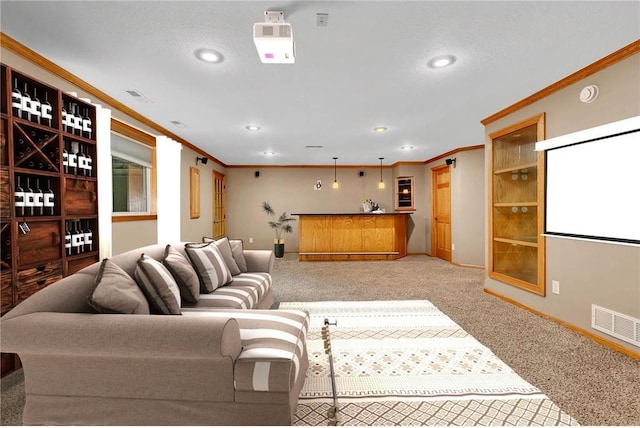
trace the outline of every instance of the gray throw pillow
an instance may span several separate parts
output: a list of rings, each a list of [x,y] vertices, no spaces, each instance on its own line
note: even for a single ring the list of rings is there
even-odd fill
[[[231,247],[229,239],[225,237],[214,241],[214,243],[220,251],[226,264],[230,271],[233,276],[237,275],[241,273],[241,271],[236,262],[233,256]]]
[[[230,239],[229,241],[231,248],[233,257],[242,274],[248,272],[247,262],[244,255],[243,242],[241,239]]]
[[[144,295],[134,280],[124,270],[108,259],[104,259],[101,264],[95,283],[94,289],[88,300],[89,304],[100,313],[121,314],[150,314],[149,305]]]
[[[148,302],[154,313],[165,315],[181,315],[180,307],[181,303],[180,294],[178,286],[171,274],[163,264],[156,260],[144,254],[143,253],[137,263],[135,274],[138,284],[147,298]]]
[[[179,288],[182,299],[189,303],[197,303],[199,298],[200,286],[200,282],[197,274],[191,263],[177,250],[168,244],[165,249],[165,254],[162,261],[169,271],[175,280]]]
[[[200,279],[201,293],[211,293],[217,288],[232,282],[233,278],[229,269],[226,264],[220,251],[214,243],[199,244],[195,243],[187,243],[185,247],[186,252]]]
[[[243,251],[243,244],[242,240],[233,240],[226,237],[216,240],[209,237],[203,237],[202,239],[203,243],[215,243],[221,251],[222,254],[233,276],[248,272],[246,260]],[[230,248],[228,252],[226,248],[228,244]]]

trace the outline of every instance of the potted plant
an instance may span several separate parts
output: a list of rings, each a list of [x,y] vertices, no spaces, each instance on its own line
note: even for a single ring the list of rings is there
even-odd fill
[[[268,224],[275,232],[276,237],[274,240],[274,249],[275,257],[280,258],[284,257],[284,242],[283,233],[292,233],[293,229],[290,223],[291,222],[296,220],[288,216],[287,212],[283,212],[278,218],[275,212],[269,203],[265,201],[262,204],[262,208],[265,213],[271,217],[271,219]]]

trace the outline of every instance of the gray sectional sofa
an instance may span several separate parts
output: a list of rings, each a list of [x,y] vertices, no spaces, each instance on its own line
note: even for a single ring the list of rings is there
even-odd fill
[[[197,303],[181,304],[180,315],[99,313],[90,302],[102,273],[102,263],[96,263],[43,289],[13,309],[0,320],[2,352],[17,353],[22,361],[25,377],[26,403],[22,419],[25,424],[60,425],[288,425],[292,423],[300,391],[304,383],[308,362],[305,340],[309,321],[308,314],[301,311],[269,310],[273,302],[270,276],[273,264],[272,251],[243,250],[246,271],[234,276],[234,281],[207,294],[201,294]],[[165,245],[152,245],[115,256],[109,260],[134,279],[141,254],[158,261],[166,257]],[[171,246],[186,257],[184,242]]]

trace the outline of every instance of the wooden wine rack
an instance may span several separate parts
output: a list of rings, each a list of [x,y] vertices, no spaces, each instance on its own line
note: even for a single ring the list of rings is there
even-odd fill
[[[0,118],[0,267],[1,285],[0,294],[2,315],[36,292],[66,276],[99,260],[97,175],[96,142],[95,137],[96,109],[92,105],[3,64],[1,68],[2,92]],[[24,180],[29,178],[33,188],[38,180],[43,188],[47,182],[55,195],[53,212],[46,215],[17,215],[14,197],[18,177]],[[35,87],[39,98],[44,99],[45,94],[52,107],[50,124],[43,124],[15,115],[12,109],[12,92],[14,79],[18,80],[18,89],[22,90],[25,84],[31,90]],[[65,249],[65,224],[79,220],[89,226],[93,233],[92,250],[68,256]],[[93,158],[93,169],[90,177],[66,172],[63,166],[63,151],[80,146]],[[77,105],[81,113],[86,113],[93,125],[91,134],[79,135],[70,132],[62,122],[62,109],[70,103]],[[1,354],[1,369],[3,375],[19,367],[18,358],[12,354]],[[21,223],[27,223],[29,230],[25,234],[20,227]]]

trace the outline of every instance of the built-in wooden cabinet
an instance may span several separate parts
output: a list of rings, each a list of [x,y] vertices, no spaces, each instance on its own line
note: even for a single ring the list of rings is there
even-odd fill
[[[98,207],[96,157],[96,111],[93,105],[50,86],[3,64],[1,70],[0,153],[1,313],[5,313],[21,302],[48,285],[98,260]],[[18,367],[17,359],[11,354],[2,354],[2,374]]]
[[[395,178],[395,207],[396,211],[415,211],[414,194],[414,176],[400,176]]]
[[[541,295],[545,295],[545,276],[544,271],[545,243],[543,235],[544,219],[544,154],[534,151],[536,141],[544,140],[544,115],[540,115],[491,134],[491,167],[489,227],[490,232],[489,247],[489,276],[506,283]]]

